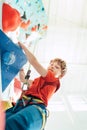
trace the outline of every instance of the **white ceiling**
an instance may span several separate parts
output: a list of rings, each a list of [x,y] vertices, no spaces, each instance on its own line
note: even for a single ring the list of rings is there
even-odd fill
[[[86,16],[87,8],[87,0],[53,0],[55,1],[51,0],[42,0],[44,4],[47,14],[49,18],[49,23],[52,25],[57,25],[67,23],[68,25],[71,24],[75,26],[84,27],[84,28],[87,27],[87,14]]]

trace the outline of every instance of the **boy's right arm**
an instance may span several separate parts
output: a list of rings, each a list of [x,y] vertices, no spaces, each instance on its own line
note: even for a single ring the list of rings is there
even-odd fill
[[[47,74],[47,70],[41,65],[33,54],[21,43],[20,42],[18,43],[20,46],[24,51],[30,64],[31,64],[42,77],[45,77]]]

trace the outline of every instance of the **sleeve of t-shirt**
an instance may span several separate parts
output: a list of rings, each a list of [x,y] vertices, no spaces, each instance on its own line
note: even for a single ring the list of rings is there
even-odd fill
[[[45,78],[44,76],[45,81],[50,82],[54,82],[56,79],[52,71],[48,71],[47,75],[46,76]]]

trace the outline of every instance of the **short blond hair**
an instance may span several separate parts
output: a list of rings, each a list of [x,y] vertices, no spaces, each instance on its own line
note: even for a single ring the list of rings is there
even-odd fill
[[[52,60],[50,60],[58,63],[58,64],[61,68],[61,77],[63,77],[66,73],[67,69],[66,62],[63,60],[59,58],[56,58]]]

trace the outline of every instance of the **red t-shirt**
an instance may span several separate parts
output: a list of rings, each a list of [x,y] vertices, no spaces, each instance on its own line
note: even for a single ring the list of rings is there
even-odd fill
[[[54,74],[50,71],[49,70],[46,76],[47,77],[44,77],[40,76],[40,77],[35,79],[33,83],[30,87],[29,90],[28,89],[25,93],[25,95],[29,95],[36,96],[36,97],[41,99],[47,107],[48,103],[48,101],[54,93],[55,91],[59,89],[60,85],[59,79],[54,77]]]

